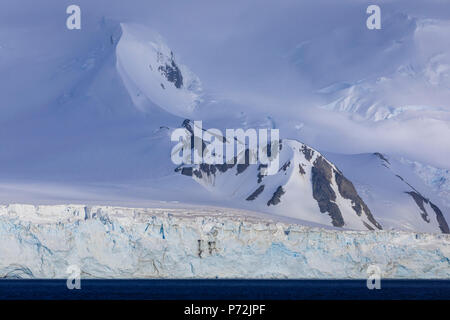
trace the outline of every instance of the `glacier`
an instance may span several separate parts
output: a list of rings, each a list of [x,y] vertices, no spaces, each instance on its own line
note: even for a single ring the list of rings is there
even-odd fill
[[[332,227],[304,226],[263,214],[215,207],[135,208],[76,205],[33,205],[12,204],[0,206],[0,278],[67,278],[67,266],[74,265],[80,267],[82,278],[217,278],[315,279],[342,278],[347,279],[366,278],[368,266],[377,265],[382,271],[382,278],[417,278],[450,279],[450,236],[445,234],[433,234],[397,231],[342,231]]]

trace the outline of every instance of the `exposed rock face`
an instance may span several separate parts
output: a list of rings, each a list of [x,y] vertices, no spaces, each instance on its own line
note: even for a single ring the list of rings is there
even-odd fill
[[[237,175],[243,172],[248,168],[250,164],[249,156],[249,149],[246,149],[245,152],[245,160],[243,164],[237,164],[237,171],[236,175]]]
[[[275,192],[270,200],[268,201],[267,206],[274,205],[276,205],[280,203],[281,201],[281,197],[285,192],[282,187],[283,186],[279,186]]]
[[[440,209],[428,199],[424,197],[419,193],[415,191],[410,191],[412,192],[405,192],[408,194],[412,197],[419,208],[421,212],[421,216],[425,222],[429,223],[430,222],[430,218],[424,204],[428,204],[432,209],[435,212],[437,221],[438,221],[439,227],[442,233],[450,233],[450,230],[448,225]]]
[[[428,204],[428,200],[426,199],[420,194],[416,192],[412,191],[413,192],[405,192],[408,194],[412,197],[421,211],[421,216],[424,221],[428,223],[430,222],[430,219],[426,210],[424,206],[424,202]]]
[[[188,176],[192,176],[193,172],[193,168],[191,167],[185,167],[181,169],[181,174]]]
[[[439,226],[443,234],[444,233],[448,234],[450,233],[450,229],[440,209],[435,205],[431,202],[430,203],[431,207],[432,207],[436,214],[437,220],[439,224]]]
[[[175,55],[158,33],[135,24],[121,23],[122,36],[116,46],[116,67],[121,79],[125,86],[136,107],[141,110],[150,111],[151,105],[155,105],[174,115],[181,117],[189,117],[203,100],[203,92],[200,79],[186,66],[176,60]],[[152,104],[142,103],[143,99],[148,99]]]
[[[299,164],[299,172],[301,175],[305,175],[306,173],[305,169],[303,168],[302,164]]]
[[[312,171],[313,197],[318,203],[321,213],[329,212],[328,213],[332,219],[333,226],[340,227],[344,226],[344,220],[340,210],[336,203],[336,195],[334,191],[331,187],[332,175],[332,168],[320,155],[313,164]]]
[[[225,164],[214,164],[216,165],[202,164],[200,165],[200,169],[205,172],[209,175],[213,175],[216,174],[216,171],[219,171],[223,173],[227,171],[235,166],[235,163],[229,164],[223,163]]]
[[[371,223],[373,223],[377,228],[381,230],[382,226],[375,220],[370,210],[358,194],[352,182],[347,179],[341,172],[335,171],[335,179],[339,189],[339,193],[346,199],[348,199],[352,201],[353,208],[359,217],[364,212]]]
[[[305,146],[302,146],[302,151],[305,156],[305,158],[309,161],[311,160],[314,154],[314,150],[311,149]]]
[[[382,160],[389,164],[390,164],[389,160],[382,154],[378,152],[375,152],[374,155],[378,157]]]
[[[258,196],[260,194],[263,192],[265,186],[263,185],[260,186],[245,200],[250,201],[251,201],[255,200]]]
[[[399,175],[395,175],[414,191],[406,191],[405,193],[411,196],[417,205],[420,211],[420,215],[425,222],[430,223],[430,217],[427,210],[426,211],[425,205],[429,205],[434,212],[435,212],[437,221],[440,229],[442,233],[450,233],[450,229],[442,212],[436,205],[426,198],[418,191],[412,186],[402,177]]]
[[[290,161],[286,162],[279,170],[280,171],[286,171],[289,167],[291,163]]]
[[[182,127],[186,128],[191,134],[192,136],[193,134],[193,129],[191,125],[191,121],[189,119],[185,119],[182,124]]]
[[[342,195],[345,199],[350,199],[354,210],[358,212],[367,224],[377,229],[376,221],[385,229],[414,231],[421,232],[439,233],[448,231],[445,212],[448,209],[437,194],[419,179],[410,161],[405,161],[402,157],[389,156],[378,153],[371,153],[352,155],[341,155],[329,153],[327,159],[332,161],[332,166],[338,166],[341,171],[336,168],[335,178],[338,189],[333,187],[338,197]],[[341,172],[351,182],[361,198],[370,210],[370,214],[363,205],[359,206],[357,197],[353,194],[352,187],[348,185],[340,175]],[[341,209],[345,221],[348,221],[346,212]]]
[[[352,183],[330,162],[323,157],[319,152],[297,141],[291,140],[283,140],[278,145],[279,159],[273,175],[264,175],[269,165],[261,163],[250,165],[251,150],[247,147],[242,149],[241,153],[235,156],[231,164],[188,164],[179,166],[176,171],[193,178],[209,190],[235,199],[239,201],[252,201],[255,210],[294,217],[307,221],[340,227],[353,228],[364,230],[382,229],[381,225],[375,220],[368,207],[358,194]],[[187,120],[182,123],[187,131],[187,139],[191,138],[191,143],[194,129],[192,121]],[[205,151],[208,141],[197,142],[197,146],[203,145]]]
[[[181,72],[179,68],[175,62],[173,52],[171,52],[171,55],[170,64],[165,63],[165,66],[160,66],[159,65],[158,70],[168,81],[174,83],[175,87],[179,89],[183,86],[183,77]]]
[[[202,139],[194,135],[194,131],[192,122],[188,119],[185,119],[182,124],[182,128],[183,127],[189,132],[190,136],[190,143],[191,149],[193,152],[197,152],[200,156],[201,155],[200,153],[204,151],[206,147],[206,145]],[[194,150],[196,143],[197,140],[197,143],[202,145],[202,150]]]
[[[264,178],[264,176],[261,171],[262,171],[263,168],[267,168],[267,165],[263,164],[260,164],[258,167],[257,182],[260,183],[261,183],[263,178]]]

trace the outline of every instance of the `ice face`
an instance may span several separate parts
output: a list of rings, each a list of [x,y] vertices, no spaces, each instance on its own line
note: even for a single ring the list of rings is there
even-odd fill
[[[408,232],[380,231],[339,231],[329,228],[307,227],[271,219],[266,216],[228,209],[209,208],[145,209],[110,207],[89,207],[80,205],[43,206],[19,205],[0,206],[0,277],[15,278],[66,278],[68,265],[78,265],[84,278],[322,278],[366,278],[369,265],[377,265],[382,269],[382,278],[450,278],[450,236]]]

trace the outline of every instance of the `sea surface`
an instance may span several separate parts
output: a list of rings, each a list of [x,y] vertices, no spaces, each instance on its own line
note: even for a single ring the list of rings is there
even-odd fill
[[[66,280],[0,280],[0,300],[137,300],[262,300],[348,300],[352,299],[365,300],[414,300],[418,299],[437,300],[450,300],[450,280],[381,280],[381,289],[368,290],[365,280],[81,280],[81,289],[68,290]]]

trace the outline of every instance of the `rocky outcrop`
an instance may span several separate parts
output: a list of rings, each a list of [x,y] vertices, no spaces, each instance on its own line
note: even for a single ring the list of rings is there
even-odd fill
[[[443,214],[439,208],[431,202],[430,201],[430,205],[434,211],[436,215],[440,230],[442,231],[442,233],[450,234],[450,230],[448,225],[445,219]]]
[[[428,203],[428,200],[424,198],[421,194],[420,194],[416,192],[412,191],[410,192],[405,192],[408,194],[412,197],[419,208],[421,212],[421,216],[424,221],[428,223],[430,222],[430,217],[429,219],[428,213],[424,205],[424,203]]]
[[[323,157],[319,156],[315,161],[312,170],[313,198],[318,202],[321,213],[328,213],[332,220],[333,226],[340,227],[344,226],[344,220],[340,210],[336,203],[336,195],[334,191],[331,186],[332,180],[332,167],[328,163]]]
[[[388,164],[390,164],[389,160],[382,154],[378,152],[374,152],[376,153],[372,153],[376,156]]]
[[[358,194],[352,182],[345,177],[341,172],[335,170],[335,179],[338,186],[339,192],[341,196],[352,201],[353,208],[358,216],[360,216],[364,213],[370,222],[374,225],[381,230],[382,226],[375,220],[370,210],[366,204],[361,198]]]
[[[291,163],[291,161],[289,161],[285,163],[279,170],[279,172],[282,171],[286,171],[289,167]]]
[[[179,68],[175,62],[173,52],[171,52],[170,63],[170,64],[165,63],[167,64],[158,67],[158,71],[168,80],[166,81],[172,82],[175,86],[175,87],[179,89],[183,86],[183,77],[181,72]]]
[[[265,186],[263,185],[259,186],[248,198],[246,198],[247,201],[251,201],[255,200],[258,196],[260,194],[263,192]]]
[[[246,149],[245,152],[244,160],[243,162],[245,163],[241,163],[237,164],[237,171],[236,175],[238,175],[242,173],[248,168],[250,164],[250,160],[249,158],[250,154],[249,149]]]
[[[305,175],[306,173],[305,169],[304,169],[302,164],[299,164],[299,172],[301,175]]]
[[[209,189],[226,194],[231,197],[237,197],[241,201],[251,201],[255,206],[255,210],[270,210],[277,214],[293,216],[299,215],[308,222],[307,215],[311,215],[311,220],[316,221],[337,227],[342,227],[373,230],[382,229],[381,225],[377,222],[351,182],[330,162],[323,157],[319,152],[297,141],[291,140],[284,140],[279,143],[278,150],[283,161],[278,166],[272,175],[265,175],[266,164],[258,163],[254,165],[250,164],[251,151],[246,147],[240,155],[235,156],[231,164],[222,164],[218,165],[202,164],[180,166],[190,169],[183,169],[177,168],[182,174],[194,177],[197,181]],[[191,136],[192,144],[193,128],[193,123],[185,119],[183,126]],[[331,220],[324,219],[322,214],[327,213]],[[203,149],[207,148],[204,141],[196,145],[203,145]],[[361,219],[353,219],[352,215]],[[297,208],[299,212],[292,212]],[[284,145],[283,152],[280,146]],[[347,224],[345,217],[349,218]],[[299,192],[303,193],[295,196]]]
[[[310,161],[312,158],[314,154],[314,150],[311,150],[313,149],[306,147],[308,146],[303,145],[301,150],[303,153],[306,159],[306,160]]]
[[[421,217],[425,222],[430,223],[430,218],[428,212],[425,207],[425,205],[429,205],[435,213],[438,224],[440,229],[442,233],[450,233],[449,227],[443,214],[439,208],[433,203],[428,199],[424,197],[419,193],[415,191],[405,192],[412,197],[420,210]]]
[[[280,203],[281,201],[281,197],[284,193],[285,195],[285,191],[284,191],[282,186],[279,186],[275,192],[274,193],[271,199],[268,201],[267,206],[274,205],[274,206]]]

